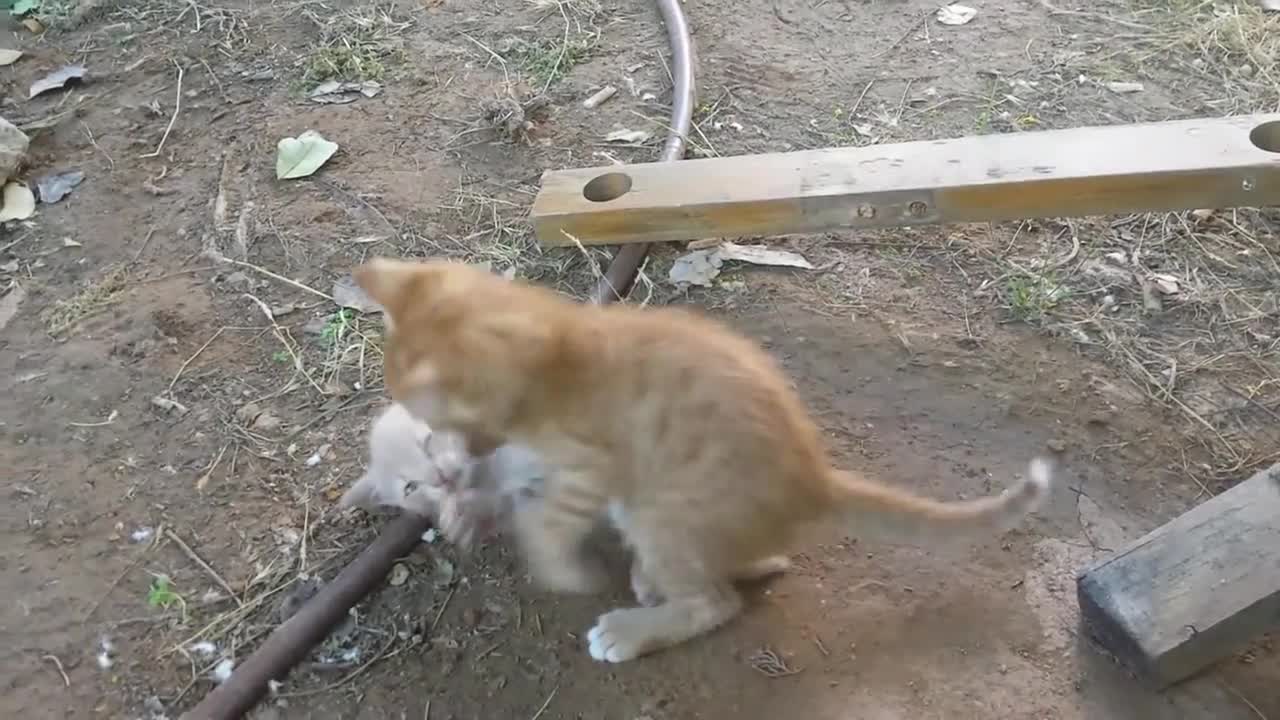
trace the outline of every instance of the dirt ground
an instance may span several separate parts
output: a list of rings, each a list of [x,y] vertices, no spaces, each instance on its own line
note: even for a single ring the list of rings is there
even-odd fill
[[[242,660],[277,622],[372,539],[385,518],[334,512],[334,500],[362,469],[366,424],[382,402],[377,318],[334,305],[333,283],[365,256],[452,254],[582,294],[607,251],[541,250],[525,220],[542,170],[654,159],[670,101],[664,31],[650,2],[415,0],[393,2],[194,0],[41,0],[36,31],[8,17],[2,43],[26,54],[0,73],[4,116],[33,136],[25,179],[76,169],[87,178],[64,199],[0,230],[0,463],[6,468],[0,517],[0,716],[30,718],[174,718],[209,690],[222,659]],[[259,718],[901,718],[1280,718],[1280,655],[1271,636],[1200,678],[1162,695],[1147,694],[1078,638],[1073,572],[1280,457],[1279,215],[1261,210],[1185,213],[769,239],[810,259],[816,271],[728,268],[711,289],[675,289],[666,272],[682,248],[662,248],[647,265],[635,301],[698,303],[777,352],[826,428],[844,465],[948,499],[997,491],[1046,446],[1061,454],[1064,471],[1051,503],[1022,529],[968,548],[888,547],[857,538],[857,528],[821,528],[796,557],[799,570],[751,591],[749,610],[728,628],[680,648],[617,667],[591,663],[582,636],[597,614],[627,600],[622,577],[609,597],[563,598],[534,591],[501,543],[464,558],[436,541],[406,557],[385,586],[256,712]],[[1265,111],[1280,108],[1280,20],[1247,2],[975,0],[972,22],[946,26],[923,1],[689,0],[700,91],[692,155],[722,155]],[[276,141],[313,128],[341,148],[312,178],[282,181],[274,177]],[[325,79],[380,83],[379,93],[343,104],[314,103],[306,94]],[[29,84],[71,62],[88,67],[83,83],[28,99]],[[539,93],[550,101],[514,139],[495,127]],[[620,91],[592,111],[580,102],[607,83]],[[605,142],[619,128],[653,133],[638,143]]]

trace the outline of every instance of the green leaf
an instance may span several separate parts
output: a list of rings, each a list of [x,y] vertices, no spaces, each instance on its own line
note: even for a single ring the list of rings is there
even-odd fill
[[[41,0],[15,0],[12,5],[10,13],[14,16],[22,16],[39,10],[41,6]]]
[[[340,148],[337,144],[327,140],[315,131],[309,130],[294,138],[283,138],[278,142],[277,150],[276,174],[278,179],[291,179],[311,176]]]
[[[175,602],[180,602],[181,598],[171,588],[170,582],[168,578],[164,576],[155,576],[148,593],[147,601],[150,606],[157,607],[167,608]]]

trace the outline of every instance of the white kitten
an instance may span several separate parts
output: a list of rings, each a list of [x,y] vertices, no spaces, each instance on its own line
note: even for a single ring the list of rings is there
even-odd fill
[[[465,439],[457,433],[432,431],[428,425],[416,419],[398,404],[392,404],[383,411],[372,425],[369,437],[369,466],[366,472],[340,499],[339,508],[361,507],[367,510],[382,506],[390,506],[434,518],[438,528],[449,541],[465,547],[500,530],[518,505],[538,496],[545,470],[541,461],[531,450],[519,445],[504,445],[485,457],[474,458],[467,452]]]

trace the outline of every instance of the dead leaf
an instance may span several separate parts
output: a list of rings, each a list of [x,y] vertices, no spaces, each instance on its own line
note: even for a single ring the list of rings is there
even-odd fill
[[[959,4],[951,4],[938,9],[935,15],[938,22],[945,25],[957,26],[966,24],[972,20],[977,15],[977,10],[967,6]]]
[[[35,18],[27,17],[22,20],[21,23],[28,31],[34,34],[40,34],[44,32],[45,28],[41,22]]]
[[[334,282],[331,293],[335,302],[339,307],[353,309],[363,313],[381,312],[382,307],[364,292],[350,275],[344,275]]]
[[[31,85],[28,98],[33,98],[46,92],[63,88],[72,83],[83,81],[87,73],[86,67],[82,65],[68,65],[38,80]]]
[[[728,242],[724,242],[712,248],[697,250],[677,258],[669,273],[669,280],[678,286],[687,285],[709,286],[719,274],[724,261],[737,261],[760,265],[814,269],[808,260],[796,253],[759,246],[743,246]]]
[[[0,330],[3,330],[7,325],[16,315],[21,303],[25,298],[26,293],[24,288],[16,282],[14,282],[10,291],[2,298],[0,298]]]
[[[341,82],[334,80],[330,80],[319,85],[308,93],[308,98],[314,102],[324,104],[345,104],[353,102],[361,97],[373,98],[381,92],[382,86],[375,81],[353,82]]]
[[[610,133],[603,138],[607,142],[632,143],[640,144],[645,142],[651,138],[652,134],[648,131],[638,130],[621,129]]]
[[[60,201],[84,180],[85,176],[83,172],[78,170],[43,176],[35,181],[40,202],[50,204]]]
[[[0,49],[0,66],[6,66],[11,65],[23,56],[23,52],[19,50],[5,49]]]

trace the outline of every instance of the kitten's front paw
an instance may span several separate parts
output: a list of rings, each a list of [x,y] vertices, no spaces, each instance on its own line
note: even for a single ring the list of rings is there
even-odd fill
[[[627,609],[618,609],[600,616],[595,626],[587,632],[588,651],[592,658],[600,662],[619,663],[634,659],[652,650],[650,640],[652,635],[648,627],[648,614],[645,610]]]

